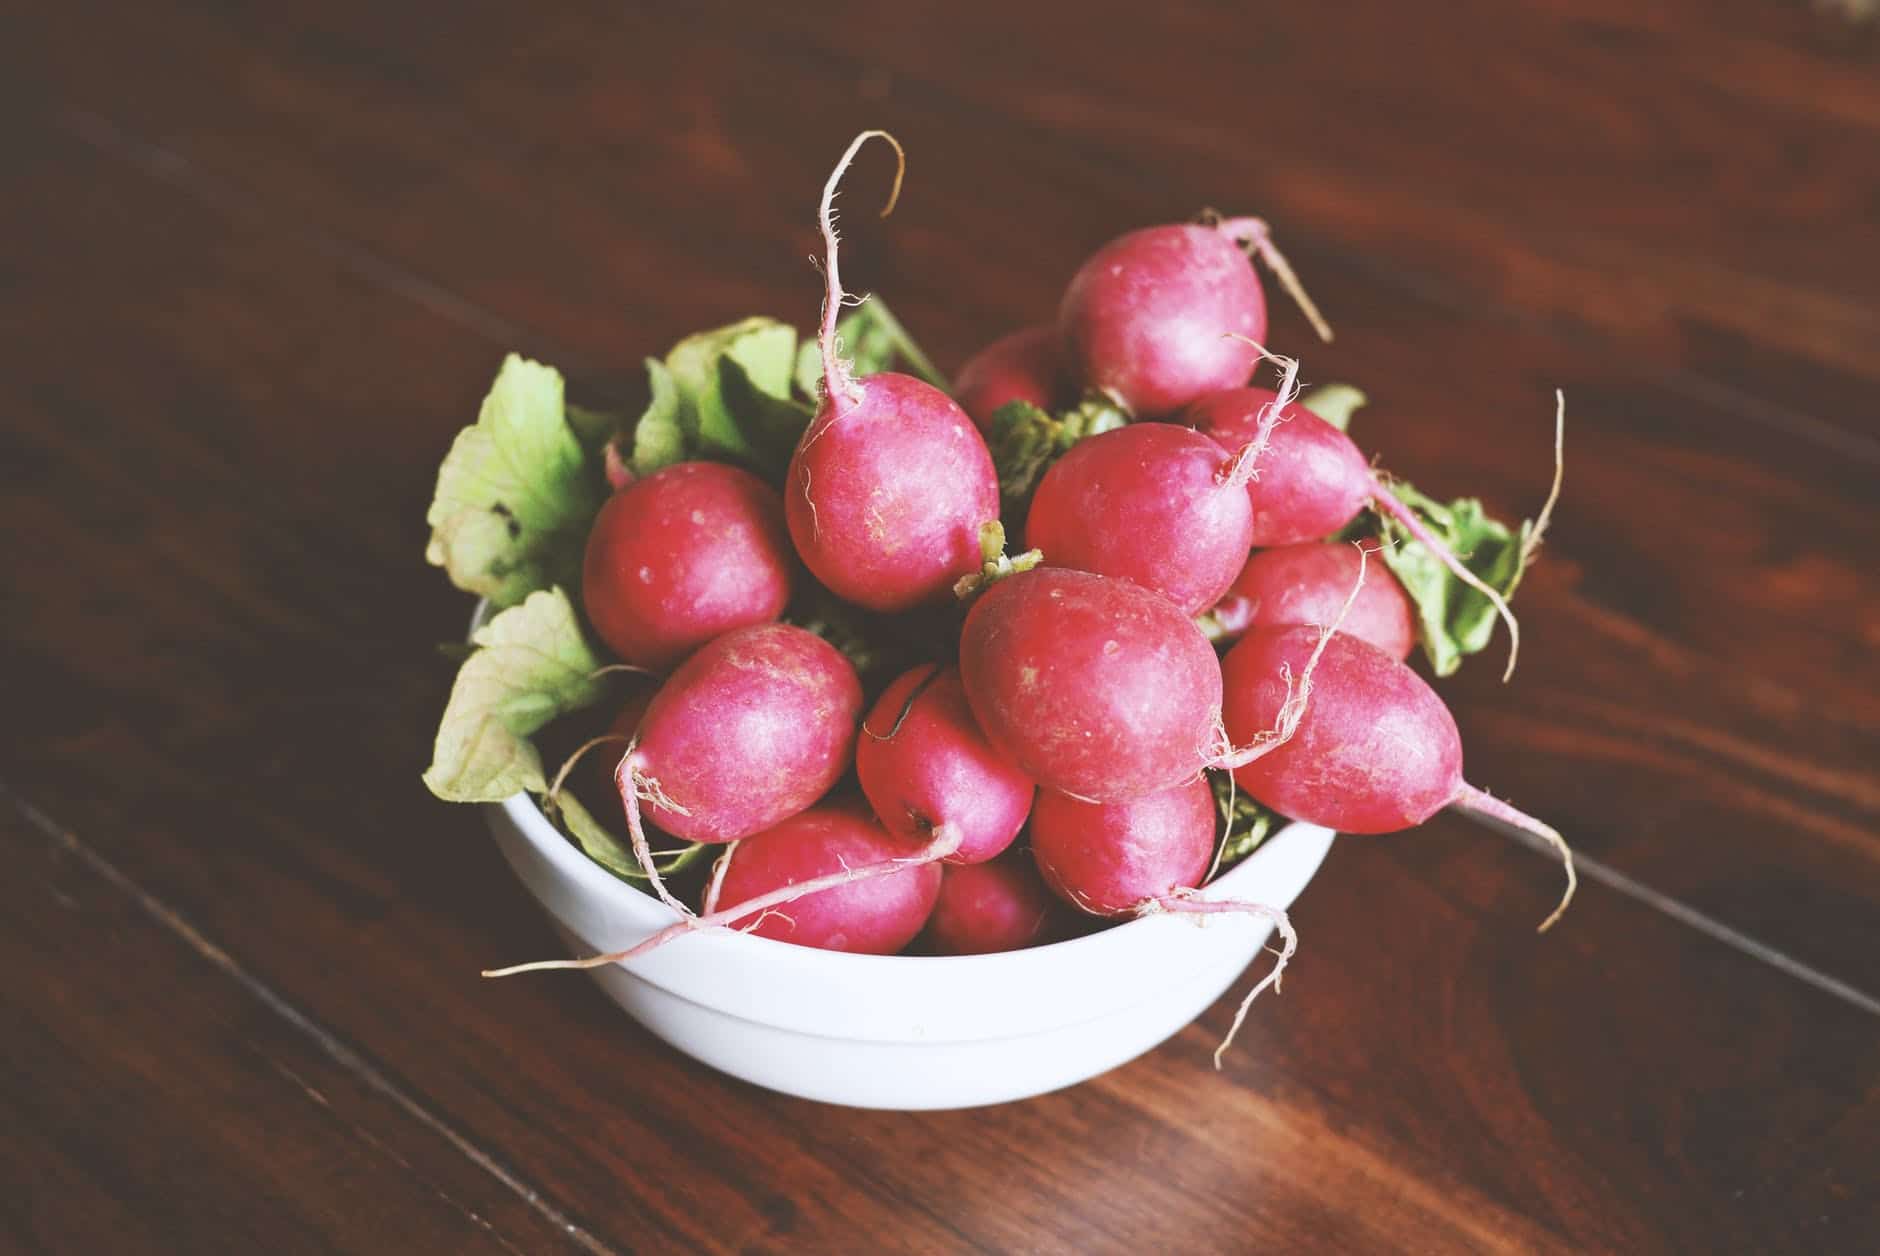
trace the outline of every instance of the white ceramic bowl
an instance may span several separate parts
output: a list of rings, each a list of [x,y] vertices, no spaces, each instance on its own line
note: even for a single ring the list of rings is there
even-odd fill
[[[589,971],[609,997],[660,1038],[706,1064],[764,1087],[815,1100],[872,1108],[933,1109],[973,1106],[1028,1097],[1083,1081],[1143,1053],[1181,1029],[1236,982],[1271,933],[1271,926],[1250,916],[1220,915],[1145,917],[1076,939],[1017,952],[968,957],[872,956],[822,951],[721,930],[686,935],[639,959]],[[624,949],[675,920],[673,911],[595,865],[549,823],[532,799],[521,794],[486,808],[491,828],[507,860],[578,956]],[[1293,823],[1204,891],[1210,897],[1249,899],[1280,908],[1290,906],[1323,861],[1334,835],[1324,828]]]

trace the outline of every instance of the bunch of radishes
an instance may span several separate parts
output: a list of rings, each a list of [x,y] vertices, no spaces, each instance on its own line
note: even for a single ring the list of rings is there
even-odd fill
[[[1559,835],[1463,782],[1457,725],[1433,690],[1404,663],[1416,635],[1409,598],[1361,546],[1331,540],[1368,507],[1390,514],[1514,625],[1505,605],[1401,505],[1344,432],[1295,402],[1296,362],[1284,358],[1278,392],[1249,387],[1268,327],[1256,255],[1298,290],[1258,219],[1215,220],[1137,230],[1105,245],[1075,273],[1054,323],[999,340],[961,369],[954,395],[907,373],[856,374],[837,343],[842,291],[830,202],[850,160],[874,131],[852,142],[826,184],[821,211],[827,288],[817,344],[821,394],[777,487],[731,461],[684,460],[639,478],[621,471],[587,534],[579,591],[587,623],[622,665],[657,678],[588,748],[606,745],[638,873],[678,916],[675,925],[626,953],[524,968],[610,963],[706,927],[731,927],[803,945],[884,954],[909,946],[954,953],[1012,950],[1051,939],[1073,913],[1114,920],[1163,910],[1263,912],[1293,941],[1282,914],[1199,894],[1217,861],[1219,817],[1211,770],[1281,815],[1351,833],[1396,832],[1454,805],[1545,835],[1572,864]],[[807,587],[825,590],[930,652],[872,693],[846,655],[811,629],[781,620]],[[994,462],[1014,427],[1083,398],[1114,416],[1029,459],[1022,475]],[[652,834],[721,850],[694,907],[665,885]],[[1006,557],[1007,532],[1031,549]]]

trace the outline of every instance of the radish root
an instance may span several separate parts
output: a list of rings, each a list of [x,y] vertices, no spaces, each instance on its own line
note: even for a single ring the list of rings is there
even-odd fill
[[[1253,347],[1263,359],[1272,362],[1281,369],[1281,381],[1275,398],[1263,407],[1257,418],[1255,436],[1225,461],[1215,476],[1219,484],[1242,487],[1258,478],[1257,463],[1268,447],[1273,429],[1284,419],[1284,410],[1298,398],[1300,390],[1298,379],[1299,359],[1272,353],[1255,340],[1235,333],[1226,333],[1224,338],[1235,339]]]
[[[1354,542],[1360,556],[1360,567],[1352,587],[1332,623],[1321,627],[1318,641],[1303,667],[1296,686],[1290,674],[1282,673],[1289,693],[1280,708],[1274,727],[1260,734],[1246,747],[1233,748],[1223,725],[1219,730],[1219,738],[1224,747],[1207,766],[1231,771],[1252,762],[1277,749],[1291,739],[1306,713],[1312,686],[1312,676],[1332,635],[1342,626],[1365,582],[1370,550]]]
[[[1421,543],[1458,579],[1481,594],[1489,601],[1508,628],[1510,639],[1509,653],[1503,679],[1504,683],[1511,679],[1517,663],[1520,642],[1518,622],[1504,597],[1469,569],[1454,552],[1428,529],[1409,507],[1405,506],[1381,481],[1377,481],[1372,497],[1373,505],[1404,527],[1411,537]]]
[[[1561,493],[1564,467],[1564,391],[1556,389],[1556,423],[1554,457],[1554,475],[1548,496],[1521,548],[1519,570],[1524,573],[1535,559],[1551,521],[1552,513]]]
[[[631,749],[634,739],[628,735],[617,733],[608,733],[591,738],[572,752],[562,764],[544,796],[544,807],[555,808],[568,776],[579,761],[592,750],[604,744],[615,743],[621,744]],[[623,751],[623,759],[628,751]]]
[[[752,916],[764,913],[811,894],[891,874],[944,859],[958,850],[963,835],[954,826],[940,825],[934,831],[933,839],[914,856],[876,862],[786,886],[726,908],[711,910],[700,916],[686,911],[681,919],[625,950],[579,959],[542,961],[483,971],[482,976],[492,978],[538,971],[592,969],[640,957],[688,933],[712,928],[728,928]]]
[[[729,869],[730,863],[740,844],[734,841],[728,845],[724,853],[713,862],[712,870],[703,894],[701,904],[702,911],[708,915],[718,910],[718,902],[724,879]]]
[[[881,138],[893,148],[897,161],[897,169],[887,202],[881,212],[883,219],[891,213],[897,203],[906,167],[905,153],[898,141],[885,130],[866,130],[853,139],[826,181],[819,209],[819,222],[825,246],[824,274],[826,289],[818,340],[824,375],[825,394],[834,405],[839,397],[854,402],[861,396],[849,366],[839,355],[836,328],[839,311],[847,299],[840,282],[838,266],[838,237],[833,203],[842,177],[862,146],[871,138]]]
[[[1577,888],[1577,878],[1572,851],[1560,833],[1551,826],[1484,791],[1464,783],[1450,804],[1468,813],[1495,821],[1516,831],[1537,838],[1560,855],[1566,874],[1566,888],[1556,908],[1538,927],[1537,932],[1546,932],[1561,918],[1573,898]]]
[[[691,909],[671,894],[666,887],[652,856],[640,809],[642,799],[668,810],[686,814],[686,809],[667,796],[657,781],[640,770],[636,761],[637,741],[636,737],[629,745],[615,771],[615,780],[623,801],[632,850],[660,900],[684,917],[692,916]]]
[[[1223,1058],[1243,1024],[1254,1000],[1270,986],[1278,993],[1284,971],[1297,949],[1297,935],[1286,913],[1279,909],[1251,901],[1201,898],[1196,890],[1184,888],[1145,903],[1139,910],[1139,914],[1162,912],[1200,914],[1234,913],[1255,916],[1269,921],[1282,938],[1282,946],[1277,952],[1273,968],[1248,992],[1239,1005],[1229,1029],[1215,1050],[1213,1060],[1217,1070],[1221,1068]]]
[[[1306,317],[1321,341],[1331,343],[1333,339],[1332,329],[1308,294],[1288,261],[1272,241],[1270,226],[1265,220],[1257,217],[1243,217],[1222,220],[1217,227],[1244,248],[1249,249],[1265,263]]]

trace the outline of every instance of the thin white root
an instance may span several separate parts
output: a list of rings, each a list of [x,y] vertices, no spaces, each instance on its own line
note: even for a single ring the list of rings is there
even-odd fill
[[[1215,852],[1208,871],[1200,883],[1204,885],[1211,883],[1219,871],[1228,837],[1232,831],[1233,817],[1237,794],[1237,782],[1230,771],[1227,776],[1229,794],[1222,836],[1215,844]]]
[[[841,285],[838,266],[838,239],[833,204],[842,177],[861,147],[872,138],[884,139],[895,151],[897,162],[895,178],[881,216],[887,218],[897,203],[906,168],[905,153],[898,141],[885,130],[866,130],[852,140],[826,181],[819,209],[819,221],[825,247],[824,276],[826,289],[818,340],[824,375],[825,393],[832,401],[839,396],[853,400],[859,395],[848,364],[839,356],[836,329],[839,312],[848,299]]]
[[[1564,391],[1557,389],[1556,427],[1554,453],[1554,474],[1549,494],[1527,537],[1523,543],[1520,555],[1520,569],[1523,573],[1534,562],[1551,521],[1552,513],[1561,493],[1564,468]]]
[[[598,668],[589,673],[587,679],[591,680],[612,674],[625,673],[657,678],[662,674],[655,670],[626,663],[611,663]]]
[[[1151,914],[1158,911],[1204,914],[1226,913],[1251,915],[1270,921],[1283,940],[1273,967],[1248,993],[1239,1004],[1229,1029],[1214,1052],[1213,1061],[1217,1070],[1221,1068],[1224,1055],[1239,1032],[1255,999],[1270,986],[1279,993],[1284,971],[1297,949],[1297,935],[1286,913],[1279,909],[1251,901],[1202,898],[1194,889],[1178,889],[1172,893],[1144,904],[1139,914]]]
[[[1308,294],[1288,261],[1273,242],[1269,224],[1259,217],[1244,217],[1222,221],[1220,228],[1245,247],[1250,247],[1272,271],[1290,297],[1303,312],[1322,342],[1331,343],[1334,337],[1332,329]]]
[[[642,798],[666,809],[684,813],[684,809],[667,797],[657,781],[642,772],[636,762],[638,741],[634,738],[616,769],[615,780],[624,805],[631,847],[658,898],[683,917],[691,917],[691,909],[667,890],[651,853],[640,808]]]
[[[619,733],[607,733],[592,738],[578,747],[565,759],[551,783],[544,797],[544,804],[551,808],[556,805],[567,778],[580,760],[591,751],[603,744],[618,743],[627,747],[622,757],[632,749],[633,737]]]
[[[1281,371],[1280,385],[1273,400],[1263,407],[1257,419],[1255,435],[1223,463],[1216,476],[1217,482],[1227,485],[1243,486],[1258,478],[1257,463],[1268,447],[1273,429],[1283,420],[1285,410],[1300,394],[1298,359],[1273,353],[1251,338],[1229,332],[1223,338],[1238,340],[1254,348],[1262,358],[1275,364]]]
[[[1223,748],[1207,766],[1231,771],[1259,759],[1286,744],[1296,732],[1306,713],[1311,692],[1313,674],[1332,636],[1341,628],[1365,582],[1369,550],[1354,542],[1360,556],[1360,566],[1354,583],[1332,624],[1320,627],[1319,637],[1295,684],[1289,673],[1281,673],[1289,691],[1272,728],[1256,736],[1248,746],[1239,748],[1232,747],[1223,726],[1220,731]]]
[[[1504,683],[1512,678],[1518,658],[1520,642],[1519,624],[1505,598],[1468,568],[1450,548],[1430,532],[1420,519],[1378,480],[1372,497],[1373,504],[1401,525],[1458,579],[1484,596],[1491,604],[1508,629],[1510,640],[1509,654],[1503,677]]]
[[[957,851],[963,835],[952,825],[942,825],[935,829],[933,839],[914,856],[885,860],[787,886],[723,909],[709,910],[704,916],[690,914],[625,950],[579,959],[541,961],[485,971],[481,975],[493,978],[538,971],[592,969],[637,958],[691,932],[717,928],[728,928],[754,915],[760,915],[811,894],[903,871],[909,868],[939,861]]]
[[[718,904],[724,880],[728,872],[731,861],[741,843],[736,840],[728,845],[724,853],[713,862],[712,870],[703,894],[701,904],[702,911],[708,915],[718,910]]]
[[[1540,841],[1560,856],[1566,875],[1566,888],[1556,908],[1538,927],[1537,932],[1546,932],[1561,918],[1577,891],[1577,875],[1571,849],[1559,832],[1551,826],[1484,791],[1464,783],[1451,804],[1472,815],[1487,818]]]

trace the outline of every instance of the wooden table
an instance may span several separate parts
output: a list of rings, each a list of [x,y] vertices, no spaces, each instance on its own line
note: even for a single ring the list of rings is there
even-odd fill
[[[731,5],[328,4],[41,4],[0,16],[0,317],[4,668],[0,1247],[43,1251],[1210,1250],[1872,1251],[1880,1241],[1880,442],[1880,31],[1833,8],[1743,3],[1163,6]],[[759,311],[812,320],[815,193],[840,146],[861,126],[892,127],[913,161],[901,212],[883,228],[854,216],[844,277],[885,294],[945,363],[1049,309],[1075,263],[1107,235],[1209,206],[1268,215],[1341,334],[1321,351],[1287,312],[1273,336],[1305,353],[1309,377],[1366,386],[1365,443],[1416,483],[1531,513],[1547,487],[1552,388],[1569,397],[1568,486],[1547,556],[1521,597],[1529,647],[1513,685],[1479,662],[1450,685],[1476,780],[1555,820],[1580,849],[1587,886],[1556,933],[1532,933],[1559,888],[1554,864],[1482,829],[1447,817],[1402,838],[1342,840],[1295,912],[1304,945],[1281,1000],[1262,1003],[1221,1074],[1208,1066],[1226,1004],[1149,1056],[1070,1092],[989,1110],[911,1116],[823,1108],[727,1081],[656,1043],[577,978],[480,982],[477,968],[555,947],[470,811],[434,803],[418,782],[467,602],[420,562],[434,466],[511,346],[563,365],[586,397],[634,399],[641,359],[688,331]]]

